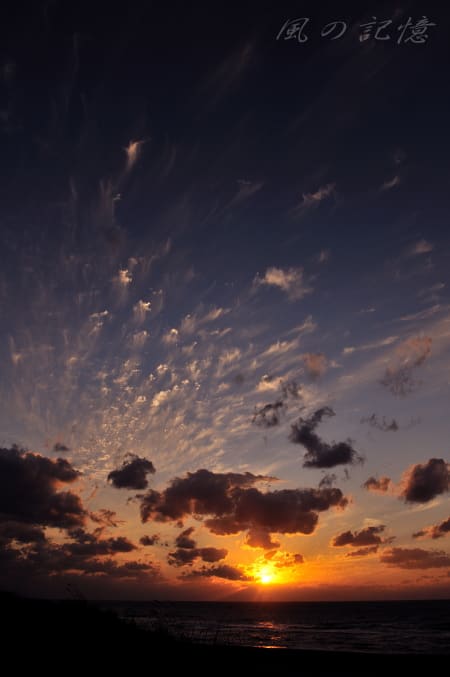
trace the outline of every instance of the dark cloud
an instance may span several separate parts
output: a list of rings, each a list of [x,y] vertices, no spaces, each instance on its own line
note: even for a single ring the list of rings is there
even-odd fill
[[[259,426],[268,428],[276,426],[280,424],[282,414],[284,414],[287,408],[286,400],[292,399],[301,399],[301,388],[294,379],[291,381],[280,381],[281,397],[273,403],[269,403],[258,409],[255,408],[255,412],[252,419],[252,423]],[[274,378],[266,375],[263,380],[270,383]]]
[[[137,578],[150,575],[154,577],[157,573],[157,569],[152,563],[132,561],[118,562],[114,559],[119,554],[131,552],[136,547],[125,537],[101,539],[101,528],[92,533],[88,533],[83,528],[69,530],[68,535],[71,540],[56,544],[44,539],[29,543],[18,548],[14,544],[14,536],[7,543],[3,542],[0,552],[0,581],[4,584],[13,578],[26,580],[38,577],[44,579],[51,577],[55,579],[68,573],[75,576],[97,576],[117,578]]]
[[[335,415],[334,411],[327,406],[317,410],[307,419],[299,418],[298,422],[291,426],[291,432],[289,436],[290,441],[297,444],[300,444],[306,448],[307,452],[304,457],[303,467],[328,468],[343,464],[354,464],[363,461],[362,457],[353,448],[351,440],[330,444],[322,440],[317,434],[315,430],[325,416],[330,417]]]
[[[157,521],[177,521],[188,515],[225,515],[233,513],[233,503],[232,496],[234,491],[248,487],[260,482],[275,481],[276,478],[264,476],[256,476],[248,472],[243,474],[235,473],[214,473],[205,469],[201,469],[192,473],[188,472],[185,478],[175,478],[163,492],[159,492],[151,490],[143,496],[139,497],[141,502],[141,516],[143,523],[153,518]]]
[[[348,557],[361,557],[369,555],[377,552],[378,550],[378,545],[373,545],[375,546],[371,546],[348,552],[346,555]]]
[[[204,524],[213,534],[226,535],[247,531],[249,543],[270,544],[270,533],[312,533],[317,525],[319,513],[332,507],[345,508],[348,502],[340,489],[331,487],[299,489],[287,489],[276,491],[262,491],[252,485],[264,481],[273,481],[271,477],[232,473],[215,473],[201,469],[182,478],[175,478],[163,492],[151,491],[140,497],[142,522],[150,520],[180,522],[188,516],[194,516],[198,519],[205,518]],[[188,538],[192,532],[188,530]]]
[[[189,536],[195,531],[194,527],[190,527],[179,534],[176,538],[175,543],[178,548],[188,549],[192,549],[196,547],[196,541]]]
[[[280,543],[272,540],[270,532],[266,529],[262,528],[253,528],[248,531],[246,542],[246,544],[252,547],[257,548],[261,548],[269,550],[280,546]]]
[[[0,522],[0,541],[16,541],[22,543],[34,543],[43,542],[46,540],[44,531],[41,527],[14,521],[6,521],[4,522]]]
[[[160,539],[160,538],[159,534],[154,534],[150,536],[149,535],[145,535],[141,537],[139,542],[144,546],[152,546],[158,543]]]
[[[277,553],[273,552],[271,557],[267,558],[272,560],[275,568],[283,568],[296,566],[304,563],[304,558],[301,554],[297,553]]]
[[[367,423],[372,427],[373,427],[384,432],[396,432],[399,430],[399,426],[396,420],[392,418],[389,422],[385,417],[379,418],[374,412],[371,416],[367,417],[363,417],[360,421],[362,424]]]
[[[213,533],[217,535],[229,535],[236,534],[242,531],[242,526],[239,521],[237,521],[234,515],[230,514],[231,515],[227,515],[215,518],[211,518],[207,520],[207,525],[209,530]]]
[[[64,528],[82,525],[87,515],[78,496],[70,491],[58,491],[59,485],[74,482],[80,475],[67,460],[59,458],[54,460],[13,447],[9,449],[0,448],[0,514],[4,520]]]
[[[62,546],[53,545],[29,553],[28,560],[34,570],[50,575],[61,574],[67,571],[74,571],[86,575],[97,575],[121,578],[136,578],[143,574],[155,574],[156,568],[151,562],[127,561],[119,563],[112,558],[96,557],[87,557],[83,555],[74,556]]]
[[[319,483],[319,489],[321,488],[328,487],[332,487],[334,483],[337,479],[337,476],[333,473],[325,474],[322,478]]]
[[[110,472],[107,478],[111,482],[113,486],[119,489],[123,488],[141,490],[148,487],[147,474],[155,474],[155,469],[151,461],[133,454],[128,454],[123,462],[121,467]]]
[[[190,537],[195,530],[194,527],[190,527],[179,534],[175,540],[176,550],[168,554],[168,561],[170,565],[179,567],[192,564],[195,560],[200,559],[205,562],[210,563],[214,563],[225,558],[228,552],[226,549],[221,549],[213,547],[206,547],[198,548],[195,540]]]
[[[174,551],[168,553],[168,563],[172,566],[180,567],[188,565],[192,565],[194,561],[199,557],[195,549],[181,549],[179,548]]]
[[[106,526],[116,526],[115,513],[105,510],[90,514],[84,509],[79,497],[72,492],[59,490],[62,485],[74,482],[80,475],[68,461],[60,458],[54,460],[14,447],[10,449],[0,449],[0,586],[10,587],[12,581],[19,587],[32,581],[56,581],[63,576],[79,577],[88,576],[132,579],[158,575],[158,571],[152,563],[132,561],[117,562],[116,557],[133,551],[137,547],[125,536],[104,538],[102,534]],[[49,540],[45,527],[55,527],[66,531],[64,541],[56,543]],[[83,528],[88,517],[100,526],[92,533]]]
[[[358,531],[347,531],[343,532],[334,538],[331,544],[336,547],[345,546],[350,545],[348,546],[356,547],[378,545],[384,542],[381,536],[385,529],[385,525],[380,525],[376,526],[372,526],[366,527]]]
[[[445,520],[437,525],[432,527],[431,535],[433,539],[439,538],[444,536],[450,533],[450,517]]]
[[[377,493],[384,493],[388,492],[391,486],[391,480],[389,477],[385,476],[378,478],[371,476],[364,482],[363,487],[369,491]]]
[[[406,569],[417,569],[442,568],[450,566],[450,556],[443,551],[431,550],[426,550],[419,548],[414,548],[410,549],[406,548],[396,547],[383,552],[380,557],[380,561],[390,566]]]
[[[415,390],[418,384],[413,377],[414,371],[425,362],[431,353],[432,338],[428,337],[415,337],[405,341],[396,349],[394,357],[391,364],[386,367],[384,376],[380,383],[388,389],[395,396],[403,397],[409,394]]]
[[[419,424],[421,419],[418,417],[411,418],[405,425],[400,426],[396,419],[392,418],[391,420],[386,419],[386,417],[380,417],[374,413],[370,416],[361,418],[359,423],[363,424],[366,423],[372,427],[384,432],[396,432],[402,429],[409,429]]]
[[[183,578],[215,577],[235,581],[251,581],[253,578],[245,574],[239,569],[229,565],[224,564],[208,568],[204,567],[199,570],[193,571],[183,575]]]
[[[274,427],[280,423],[281,414],[286,409],[283,400],[277,400],[274,404],[268,403],[258,410],[256,410],[252,419],[252,423],[262,427]]]
[[[436,539],[446,536],[450,533],[450,517],[438,524],[427,527],[417,532],[413,533],[413,538],[423,538],[430,537]]]
[[[312,489],[287,489],[276,491],[262,492],[255,488],[250,488],[243,491],[237,492],[234,497],[234,514],[236,522],[241,524],[241,529],[257,527],[264,528],[273,533],[303,533],[308,534],[313,532],[318,521],[318,512],[327,510],[333,506],[345,507],[347,501],[338,488]],[[208,520],[204,523],[208,526]]]
[[[203,547],[198,549],[199,557],[205,562],[209,563],[213,563],[221,560],[225,558],[228,553],[228,551],[224,548],[207,547]]]
[[[68,556],[78,556],[87,557],[109,555],[118,553],[130,552],[137,548],[130,540],[125,537],[121,536],[113,538],[99,539],[97,533],[89,533],[79,528],[69,531],[69,535],[73,539],[72,543],[64,544],[65,551]]]
[[[89,514],[91,520],[104,526],[116,527],[124,521],[119,519],[118,519],[115,511],[108,509],[103,508]]]
[[[56,442],[53,447],[53,451],[56,453],[69,452],[70,450],[70,448],[60,442]]]
[[[428,536],[428,531],[427,529],[423,529],[413,533],[412,536],[412,538],[417,539],[422,538]]]
[[[403,476],[401,484],[402,487],[400,495],[407,502],[425,503],[431,500],[437,496],[448,491],[450,483],[450,465],[442,459],[431,458],[423,464],[417,464],[408,469]]]
[[[208,563],[212,563],[217,562],[223,559],[227,556],[228,552],[226,549],[222,548],[208,547],[198,548],[186,549],[178,548],[174,551],[169,553],[168,557],[168,561],[170,565],[179,567],[188,565],[192,565],[192,563],[198,559]]]

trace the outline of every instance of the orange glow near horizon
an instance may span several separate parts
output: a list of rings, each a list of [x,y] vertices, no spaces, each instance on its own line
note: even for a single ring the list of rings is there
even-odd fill
[[[268,584],[272,582],[273,578],[272,574],[267,572],[261,572],[260,576],[260,580],[262,584]]]

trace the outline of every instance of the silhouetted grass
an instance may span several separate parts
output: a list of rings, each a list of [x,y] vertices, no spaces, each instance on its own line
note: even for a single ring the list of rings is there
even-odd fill
[[[232,677],[242,674],[248,670],[259,675],[279,675],[285,677],[292,675],[338,675],[349,674],[372,675],[414,668],[418,670],[435,668],[442,662],[443,656],[391,656],[307,651],[275,650],[221,645],[216,642],[220,636],[217,630],[215,637],[204,638],[210,643],[200,645],[186,638],[172,637],[170,626],[161,618],[154,629],[150,630],[138,626],[135,622],[121,619],[114,612],[102,609],[83,599],[57,601],[26,599],[0,592],[1,625],[0,642],[5,663],[3,671],[6,675],[6,659],[16,669],[40,669],[60,675],[66,671],[121,670],[155,673],[181,671],[190,676],[231,673]]]

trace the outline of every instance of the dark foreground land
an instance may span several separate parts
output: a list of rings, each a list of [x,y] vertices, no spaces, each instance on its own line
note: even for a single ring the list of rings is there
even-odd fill
[[[45,669],[47,673],[58,674],[79,669],[91,673],[93,669],[111,670],[144,670],[152,674],[182,669],[185,675],[214,675],[231,674],[236,677],[249,671],[257,675],[279,675],[283,677],[294,675],[338,675],[351,674],[368,675],[393,674],[399,670],[436,668],[446,664],[449,656],[403,655],[279,650],[242,647],[199,645],[171,637],[169,628],[149,632],[121,619],[112,612],[102,610],[85,601],[53,601],[24,599],[5,593],[0,595],[2,628],[0,637],[4,658],[21,668]]]

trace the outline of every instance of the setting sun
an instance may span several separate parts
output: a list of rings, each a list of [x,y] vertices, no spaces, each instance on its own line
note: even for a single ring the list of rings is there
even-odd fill
[[[262,574],[261,577],[261,583],[266,584],[270,583],[272,581],[273,577],[271,574]]]
[[[272,583],[273,581],[274,583],[274,573],[267,567],[263,567],[265,568],[260,569],[258,573],[259,582],[265,585]]]

